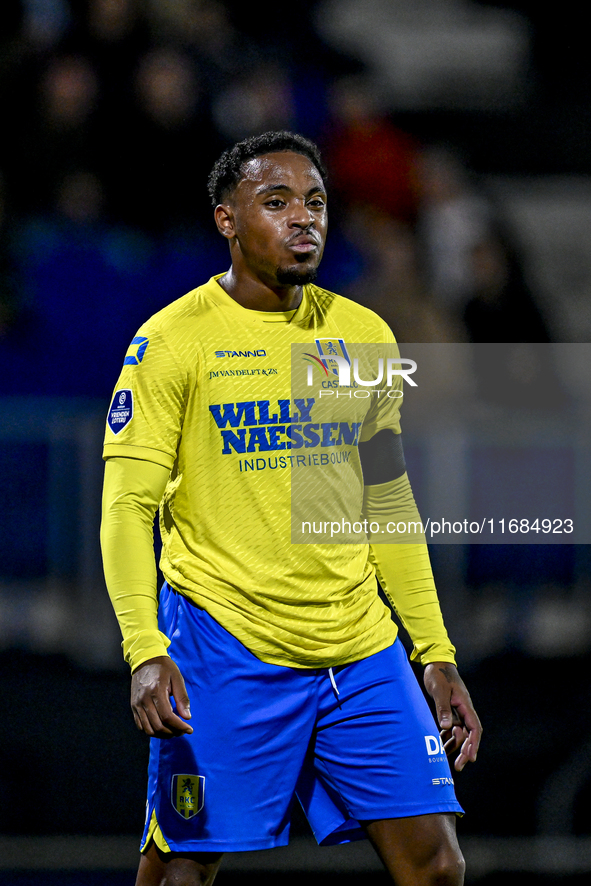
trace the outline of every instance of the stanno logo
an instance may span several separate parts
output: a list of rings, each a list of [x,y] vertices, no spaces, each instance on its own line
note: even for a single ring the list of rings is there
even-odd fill
[[[266,356],[266,350],[262,349],[258,349],[256,350],[249,350],[245,351],[239,350],[219,350],[215,351],[215,355],[217,358],[230,357],[259,357]]]

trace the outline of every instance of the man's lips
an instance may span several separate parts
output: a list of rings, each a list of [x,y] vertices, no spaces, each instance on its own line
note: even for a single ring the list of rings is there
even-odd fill
[[[300,253],[308,253],[317,250],[320,244],[318,239],[310,234],[300,235],[287,242],[287,245],[290,250]]]

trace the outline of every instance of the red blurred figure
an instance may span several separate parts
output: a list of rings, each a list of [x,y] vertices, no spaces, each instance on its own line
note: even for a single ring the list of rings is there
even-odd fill
[[[418,208],[418,197],[414,171],[415,160],[420,146],[415,139],[395,126],[388,117],[378,111],[375,96],[359,77],[343,79],[335,85],[332,98],[332,110],[336,125],[327,142],[327,151],[332,183],[342,200],[350,205],[360,203],[378,208],[393,218],[406,222],[414,222]]]

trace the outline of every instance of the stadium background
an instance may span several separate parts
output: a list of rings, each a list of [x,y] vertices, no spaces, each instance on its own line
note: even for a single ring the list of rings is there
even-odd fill
[[[327,0],[265,11],[264,5],[177,0],[6,0],[0,12],[0,473],[0,654],[3,694],[0,782],[0,882],[10,884],[122,884],[132,882],[143,809],[146,744],[128,716],[128,674],[120,658],[118,632],[104,591],[97,541],[103,416],[129,340],[145,317],[227,265],[226,245],[214,234],[204,181],[215,156],[235,139],[271,128],[292,128],[321,142],[331,169],[331,234],[319,281],[382,312],[402,342],[505,342],[519,365],[531,365],[532,352],[517,343],[570,343],[584,359],[591,330],[591,77],[586,34],[574,3],[546,9],[528,0],[503,3],[450,0]],[[469,813],[459,825],[472,883],[581,883],[591,870],[591,716],[587,681],[591,641],[587,545],[434,546],[433,553],[450,630],[458,646],[461,668],[485,723],[485,742],[477,765],[457,778],[459,796]],[[478,474],[491,428],[507,430],[494,445],[514,454],[513,471],[562,470],[576,509],[588,509],[589,471],[576,474],[570,428],[588,429],[588,402],[584,398],[569,411],[531,415],[530,391],[510,404],[489,404],[496,419],[476,431],[444,435],[446,461],[434,430],[409,429],[409,468],[420,502],[432,504]],[[219,882],[234,883],[246,871],[330,879],[381,875],[375,861],[359,846],[316,852],[297,812],[291,849],[242,857],[225,864]],[[544,388],[562,403],[572,381],[550,360]],[[552,439],[549,463],[530,444],[536,433]],[[429,479],[443,471],[448,486],[433,492]]]

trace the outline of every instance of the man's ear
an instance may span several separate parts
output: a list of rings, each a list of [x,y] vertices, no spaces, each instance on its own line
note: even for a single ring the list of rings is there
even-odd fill
[[[230,239],[235,236],[234,221],[234,215],[231,207],[227,204],[218,204],[214,211],[214,219],[220,234],[228,239]]]

